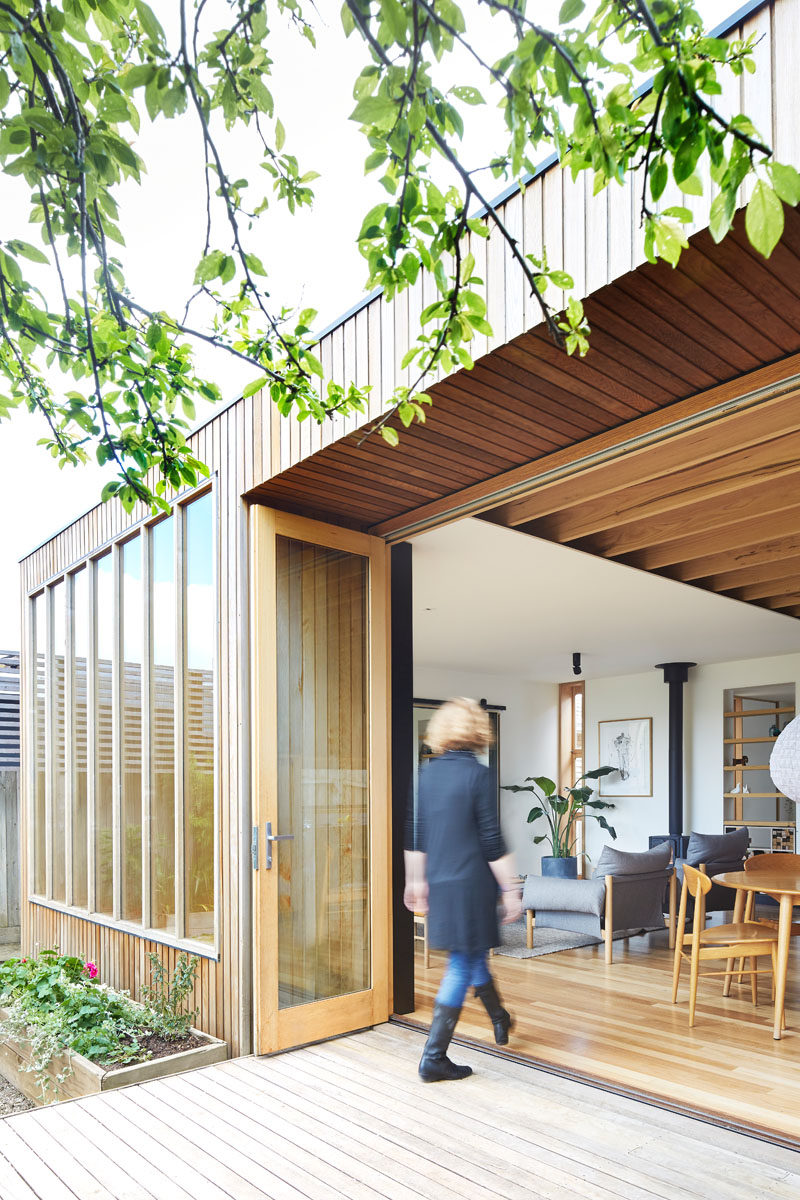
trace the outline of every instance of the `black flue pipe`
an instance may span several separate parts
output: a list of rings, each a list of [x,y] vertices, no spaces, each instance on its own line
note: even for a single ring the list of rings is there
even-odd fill
[[[683,833],[683,783],[684,773],[683,750],[684,746],[683,727],[683,685],[687,682],[689,669],[697,665],[693,662],[673,662],[656,664],[656,668],[664,671],[664,681],[669,687],[669,739],[668,762],[669,800],[669,826],[670,840],[677,843]]]

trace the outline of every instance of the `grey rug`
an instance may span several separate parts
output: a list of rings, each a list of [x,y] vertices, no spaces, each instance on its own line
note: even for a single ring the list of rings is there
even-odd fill
[[[533,948],[529,950],[526,945],[526,930],[524,922],[501,926],[502,945],[496,949],[494,954],[524,959],[587,946],[602,944],[602,939],[570,931],[547,928],[534,929]],[[620,931],[613,935],[614,940],[628,935],[628,931]]]

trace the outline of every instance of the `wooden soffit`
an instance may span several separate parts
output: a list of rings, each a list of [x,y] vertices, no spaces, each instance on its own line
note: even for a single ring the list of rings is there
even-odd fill
[[[732,233],[718,246],[706,231],[694,236],[677,269],[646,263],[588,298],[584,306],[592,329],[591,350],[584,361],[565,357],[538,327],[487,354],[470,373],[464,370],[431,388],[434,402],[426,423],[402,431],[397,449],[363,432],[348,435],[252,490],[250,497],[273,506],[370,531],[396,541],[460,516],[484,514],[486,519],[783,612],[800,613],[800,218],[791,210],[782,242],[767,261],[748,245],[740,213]]]

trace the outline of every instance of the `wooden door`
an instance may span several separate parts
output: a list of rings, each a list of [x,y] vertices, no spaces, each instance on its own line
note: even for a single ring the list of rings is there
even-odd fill
[[[389,1014],[390,853],[389,845],[387,548],[382,540],[255,505],[251,508],[253,743],[253,826],[256,1052],[267,1053],[372,1025]]]

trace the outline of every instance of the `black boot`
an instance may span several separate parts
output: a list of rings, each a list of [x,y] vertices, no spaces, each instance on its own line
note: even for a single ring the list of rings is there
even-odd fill
[[[419,1074],[423,1081],[438,1081],[463,1079],[472,1074],[472,1069],[468,1066],[455,1065],[446,1054],[460,1014],[461,1008],[442,1005],[436,1003],[434,1007],[433,1019],[430,1030],[419,1065]]]
[[[509,1031],[513,1025],[513,1021],[509,1013],[502,1005],[495,988],[494,981],[490,979],[488,983],[475,987],[475,994],[483,1003],[493,1025],[495,1041],[497,1045],[507,1045],[509,1038]]]

